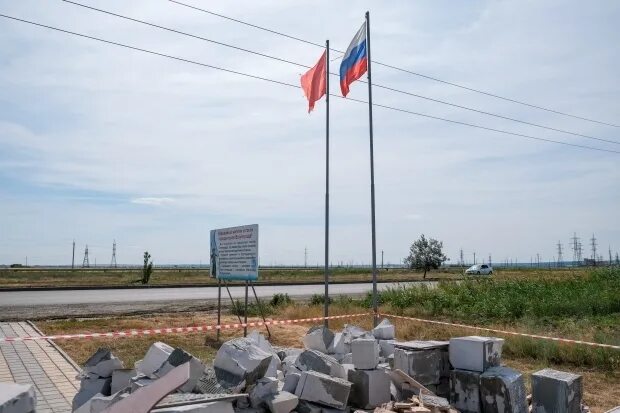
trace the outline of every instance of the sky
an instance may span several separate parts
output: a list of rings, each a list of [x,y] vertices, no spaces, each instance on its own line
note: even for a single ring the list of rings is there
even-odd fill
[[[322,99],[310,115],[301,90],[156,56],[0,18],[0,264],[70,265],[72,242],[76,241],[76,261],[81,262],[85,245],[89,246],[91,263],[109,264],[114,239],[119,264],[138,264],[147,249],[156,264],[207,263],[210,229],[259,223],[261,265],[303,264],[306,247],[309,266],[324,262],[325,103]],[[461,248],[468,262],[491,254],[493,262],[510,259],[528,262],[539,253],[542,261],[556,259],[558,241],[564,245],[564,258],[572,258],[568,240],[577,232],[589,257],[588,239],[595,233],[602,256],[620,251],[620,155],[522,138],[374,107],[377,248],[385,263],[400,263],[419,234],[441,240],[452,263],[458,261]],[[370,10],[372,60],[525,102],[605,122],[620,124],[619,39],[620,2],[560,1],[328,1],[184,1],[190,4],[321,44],[328,38],[333,48],[344,51]],[[305,69],[100,13],[57,0],[0,0],[0,13],[212,65],[297,85]],[[331,264],[368,264],[371,260],[368,105],[334,98],[330,99],[330,239]],[[321,48],[255,29],[166,1],[83,1],[84,4],[307,65],[314,65],[322,53]],[[371,69],[374,83],[559,129],[620,142],[620,128],[580,120],[489,97],[375,64]],[[416,112],[569,143],[620,151],[620,146],[499,119],[374,87],[373,102]],[[349,97],[367,100],[367,85],[353,83]],[[339,54],[332,52],[331,72],[338,72]],[[331,77],[331,93],[340,94],[337,77]]]

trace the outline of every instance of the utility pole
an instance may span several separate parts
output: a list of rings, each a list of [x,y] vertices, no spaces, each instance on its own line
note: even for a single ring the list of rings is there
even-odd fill
[[[612,266],[612,255],[611,246],[609,246],[609,266]]]
[[[73,240],[72,257],[72,267],[71,265],[72,270],[74,269],[75,257],[75,240]]]
[[[464,259],[463,250],[461,247],[460,252],[460,264],[463,268],[465,264],[464,263]]]
[[[304,267],[307,267],[307,258],[308,254],[307,251],[307,247],[305,247],[304,252]]]
[[[116,242],[114,239],[113,243],[112,256],[111,263],[111,267],[116,268],[117,268],[116,249]]]
[[[88,245],[85,246],[85,251],[83,261],[82,268],[88,268],[90,267],[89,262],[89,258]]]
[[[488,265],[491,266],[492,266],[492,258],[490,252],[489,254],[488,261]]]
[[[558,250],[557,263],[558,268],[562,266],[563,258],[563,251],[562,247],[563,247],[560,241],[559,240],[557,246]]]
[[[477,253],[473,252],[474,263],[472,264],[476,265],[476,254]]]
[[[570,239],[571,241],[571,245],[573,252],[573,265],[578,264],[581,260],[581,254],[580,239],[576,236],[576,232],[574,232],[574,236]]]
[[[537,268],[541,267],[540,266],[540,254],[538,253],[536,254],[537,258]]]
[[[597,245],[595,235],[594,237],[594,233],[592,237],[590,240],[591,242],[592,258],[594,262],[595,267],[596,265],[597,257],[596,253],[597,253],[596,249]]]
[[[384,250],[382,250],[381,253],[381,268],[384,269]]]

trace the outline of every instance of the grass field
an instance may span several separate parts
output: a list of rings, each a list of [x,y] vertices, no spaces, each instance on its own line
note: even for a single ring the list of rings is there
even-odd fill
[[[17,287],[113,286],[121,286],[140,285],[141,269],[77,269],[73,271],[65,269],[27,269],[0,269],[0,288]],[[190,284],[213,285],[217,282],[209,276],[209,269],[154,269],[150,285],[186,285]],[[323,269],[301,269],[261,269],[259,283],[266,282],[323,282]],[[584,274],[588,269],[580,268],[578,269],[502,269],[496,271],[494,277],[498,279],[514,279],[536,277],[543,275],[559,278]],[[353,281],[362,282],[371,281],[372,277],[371,270],[364,268],[331,268],[331,277],[332,281]],[[423,275],[419,272],[402,269],[381,269],[379,273],[379,281],[406,281],[421,280]],[[462,277],[462,270],[457,268],[435,270],[428,274],[426,278],[435,279],[452,279]]]

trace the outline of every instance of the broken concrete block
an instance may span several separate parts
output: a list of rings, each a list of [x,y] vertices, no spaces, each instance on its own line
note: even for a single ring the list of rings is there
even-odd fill
[[[386,358],[394,354],[396,340],[392,339],[379,339],[378,341],[380,348],[380,356]]]
[[[352,405],[364,409],[372,409],[380,406],[385,403],[389,402],[391,398],[390,387],[391,380],[384,370],[348,370],[348,379],[352,384],[349,400]]]
[[[280,360],[284,361],[285,358],[291,356],[297,356],[303,352],[303,350],[298,348],[278,348],[274,347],[274,350],[280,359]]]
[[[532,411],[535,413],[553,412],[564,413],[579,413],[581,410],[581,400],[583,392],[582,387],[582,376],[575,374],[549,369],[544,369],[532,374],[531,378],[532,390]]]
[[[29,413],[35,411],[36,401],[36,395],[34,387],[31,385],[12,383],[0,383],[0,412],[5,413]]]
[[[141,360],[135,363],[135,368],[137,372],[147,376],[151,375],[160,368],[174,350],[172,347],[162,342],[155,342],[150,347],[143,360]]]
[[[419,382],[424,385],[439,384],[441,375],[441,352],[436,349],[414,351],[404,350],[400,348],[396,348],[394,354],[394,369],[401,370]]]
[[[310,370],[319,372],[341,378],[345,378],[345,372],[341,364],[333,357],[316,350],[306,350],[296,359],[295,366],[301,371],[308,371]]]
[[[265,374],[266,377],[276,377],[277,379],[277,375],[278,371],[280,371],[282,367],[282,363],[279,358],[274,352],[272,358]]]
[[[297,407],[299,400],[297,396],[286,391],[282,391],[268,397],[266,401],[268,407],[271,413],[289,413]]]
[[[295,393],[301,374],[299,373],[292,373],[287,375],[284,379],[282,390],[291,393]]]
[[[373,328],[372,332],[373,336],[377,339],[388,340],[395,338],[395,328],[393,324],[387,319],[383,319],[377,326]]]
[[[266,400],[268,396],[275,395],[278,391],[278,380],[274,378],[269,377],[265,377],[260,379],[252,386],[249,392],[250,405],[256,408],[262,406]]]
[[[157,377],[162,377],[176,367],[185,363],[189,363],[190,369],[190,378],[179,390],[182,392],[192,392],[195,388],[199,380],[203,375],[205,368],[204,364],[198,359],[194,357],[189,353],[179,348],[175,348],[166,361],[152,374]]]
[[[260,378],[264,377],[273,356],[260,348],[251,341],[245,338],[237,338],[223,343],[216,355],[213,366],[218,380],[223,386],[230,388],[238,386],[243,382],[249,385],[254,383]]]
[[[109,396],[111,393],[111,378],[105,378],[93,379],[85,378],[81,380],[80,389],[74,397],[72,404],[73,411],[75,410],[86,402],[98,393],[100,393],[104,396]]]
[[[235,410],[232,405],[232,402],[228,401],[216,401],[212,402],[202,403],[184,405],[172,407],[160,408],[152,410],[153,413],[235,413]]]
[[[83,369],[83,373],[91,375],[91,377],[95,376],[103,378],[111,377],[113,371],[117,369],[123,369],[123,362],[108,351],[107,358],[98,362],[93,365],[87,365],[86,363]]]
[[[375,338],[372,334],[361,328],[357,326],[353,325],[345,324],[342,333],[344,337],[345,343],[346,344],[350,345],[353,340],[360,338]]]
[[[463,413],[481,413],[480,388],[480,373],[466,370],[460,370],[456,369],[451,371],[450,376],[450,401],[456,409]]]
[[[99,413],[103,411],[111,405],[116,402],[128,396],[129,393],[123,393],[119,392],[113,394],[109,396],[104,396],[100,394],[95,395],[90,399],[88,403],[91,406],[87,413]]]
[[[311,350],[315,350],[319,351],[323,353],[328,353],[329,348],[332,344],[334,337],[334,333],[330,330],[322,326],[314,326],[309,329],[307,333],[302,340],[306,349]]]
[[[523,377],[521,373],[508,367],[492,367],[480,375],[480,393],[483,412],[497,412],[499,411],[509,413],[528,413],[528,407],[525,386]]]
[[[379,346],[375,340],[376,339],[363,339],[361,338],[353,340],[351,344],[352,352],[352,360],[356,369],[375,369],[379,361],[379,355],[380,351]]]
[[[430,395],[426,393],[422,392],[419,396],[419,400],[425,407],[429,407],[434,410],[433,408],[438,408],[442,410],[450,407],[449,401],[443,397]]]
[[[135,369],[117,369],[112,372],[111,389],[111,394],[116,393],[126,388],[131,386],[131,378],[137,375]]]
[[[341,358],[340,363],[343,364],[353,364],[353,358],[352,353],[347,353]]]
[[[450,339],[449,352],[449,361],[455,369],[469,370],[474,371],[483,372],[488,368],[500,365],[502,347],[504,340],[500,338],[473,336],[454,338]]]
[[[247,338],[252,341],[263,350],[269,353],[277,354],[276,350],[272,346],[270,342],[266,339],[264,335],[255,330],[248,333]]]
[[[345,408],[348,400],[351,389],[351,384],[349,381],[314,371],[303,371],[301,376],[295,393],[300,399],[320,404],[326,406],[341,409]]]
[[[343,333],[339,332],[334,334],[334,337],[328,351],[331,354],[345,354],[350,351],[350,347],[345,342],[345,337]]]

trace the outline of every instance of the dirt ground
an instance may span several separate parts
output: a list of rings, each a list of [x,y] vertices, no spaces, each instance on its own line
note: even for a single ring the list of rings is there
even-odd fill
[[[144,355],[149,346],[156,341],[163,341],[173,346],[182,347],[207,363],[211,362],[219,346],[214,333],[168,334],[152,335],[129,338],[107,339],[103,338],[83,340],[56,340],[58,344],[80,365],[99,347],[104,346],[111,348],[118,357],[125,362],[125,366],[131,366]],[[172,313],[111,318],[97,318],[41,321],[36,323],[46,334],[120,331],[124,330],[203,325],[212,325],[216,323],[216,316],[211,312],[197,312],[193,313]],[[538,360],[518,357],[504,357],[505,364],[524,373],[529,386],[529,382],[531,373],[546,367],[582,374],[584,378],[584,399],[594,412],[604,412],[620,404],[620,372],[544,363]],[[405,321],[393,320],[396,326],[397,338],[404,340],[418,339],[445,338],[455,335],[472,334],[466,332],[421,325]],[[312,323],[304,323],[270,327],[272,344],[280,346],[301,347],[301,338]],[[282,309],[275,319],[292,319],[319,316],[322,308],[315,306],[291,306]],[[349,320],[330,320],[330,329],[341,329],[346,322],[370,329],[372,320],[369,315]],[[225,340],[243,335],[243,329],[223,330],[221,340]],[[332,315],[349,313],[352,309],[334,307]],[[221,323],[234,323],[239,321],[236,316],[226,315]],[[248,321],[260,321],[251,317]],[[264,326],[261,331],[267,334]]]

